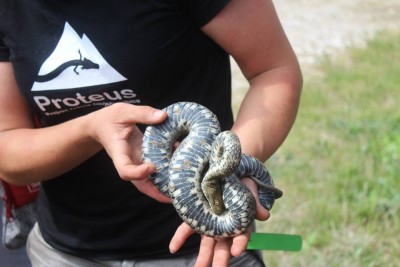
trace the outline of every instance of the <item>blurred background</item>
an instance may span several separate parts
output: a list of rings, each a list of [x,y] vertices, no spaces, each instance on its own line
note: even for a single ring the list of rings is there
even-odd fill
[[[284,191],[284,196],[274,205],[269,222],[258,223],[258,232],[300,234],[303,238],[303,249],[299,253],[264,251],[264,259],[269,267],[278,266],[377,266],[400,266],[400,79],[400,0],[334,0],[330,1],[314,0],[281,0],[274,2],[284,28],[298,56],[303,71],[304,81],[303,93],[298,118],[292,131],[282,147],[266,164],[278,187]],[[232,60],[234,88],[233,104],[237,107],[249,86]]]

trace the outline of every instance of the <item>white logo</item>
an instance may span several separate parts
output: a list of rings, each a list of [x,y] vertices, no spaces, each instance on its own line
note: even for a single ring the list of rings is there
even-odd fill
[[[43,64],[40,69],[37,78],[32,87],[31,91],[61,90],[66,89],[87,87],[91,86],[107,84],[123,81],[127,79],[110,66],[85,34],[81,38],[71,26],[66,22],[62,36],[54,51],[50,56]]]
[[[34,183],[32,183],[28,185],[27,184],[27,188],[30,193],[37,192],[39,191],[40,187],[40,183],[38,182]]]

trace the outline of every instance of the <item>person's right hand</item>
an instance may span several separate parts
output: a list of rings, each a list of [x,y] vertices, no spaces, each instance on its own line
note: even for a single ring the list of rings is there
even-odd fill
[[[103,146],[111,158],[120,177],[124,180],[130,180],[136,187],[141,192],[161,202],[170,202],[170,199],[161,193],[148,178],[149,175],[156,171],[156,165],[142,162],[141,151],[143,135],[136,125],[137,123],[144,124],[156,124],[162,122],[167,116],[166,112],[147,106],[140,106],[123,103],[117,103],[92,113],[88,115],[90,122],[90,132],[92,137]]]

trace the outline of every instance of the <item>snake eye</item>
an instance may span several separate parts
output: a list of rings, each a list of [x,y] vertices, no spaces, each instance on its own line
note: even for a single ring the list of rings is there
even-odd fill
[[[223,146],[219,146],[218,148],[216,157],[221,158],[224,153],[224,147]]]

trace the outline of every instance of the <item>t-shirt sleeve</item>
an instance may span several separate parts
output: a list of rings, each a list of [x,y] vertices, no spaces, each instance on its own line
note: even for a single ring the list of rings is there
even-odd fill
[[[0,62],[10,61],[9,60],[10,53],[8,47],[5,45],[1,35],[0,33]]]
[[[204,26],[206,24],[224,8],[230,1],[231,0],[182,0],[197,25],[200,27]]]

